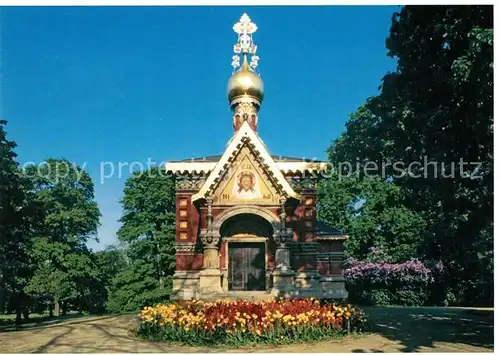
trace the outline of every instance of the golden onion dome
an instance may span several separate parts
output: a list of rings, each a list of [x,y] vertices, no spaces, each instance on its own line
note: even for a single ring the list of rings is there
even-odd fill
[[[247,56],[243,54],[243,63],[240,69],[230,77],[228,84],[228,99],[230,104],[237,98],[247,96],[254,98],[262,103],[264,92],[264,83],[260,76],[251,69],[247,62]]]

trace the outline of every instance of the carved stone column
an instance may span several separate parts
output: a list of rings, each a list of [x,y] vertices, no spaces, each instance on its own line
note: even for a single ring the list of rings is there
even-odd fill
[[[208,229],[206,230],[202,230],[200,236],[203,246],[204,257],[203,260],[203,269],[219,269],[218,245],[220,240],[220,236],[218,232],[217,232],[212,229]]]
[[[275,259],[276,269],[282,271],[287,271],[291,270],[289,241],[291,241],[293,234],[292,228],[285,228],[278,231],[273,235],[273,239],[275,240],[276,244],[276,255]]]
[[[280,200],[281,209],[280,214],[281,230],[284,230],[286,227],[286,211],[285,207],[286,201],[287,200],[285,197],[281,197]]]
[[[286,228],[285,198],[280,201],[282,206],[280,216],[281,222],[281,226],[280,230],[275,232],[273,236],[276,243],[276,268],[273,274],[273,285],[272,294],[276,297],[296,297],[298,293],[295,284],[295,272],[292,270],[290,262],[290,252],[289,243],[291,242],[293,235],[293,230],[290,228]]]
[[[286,212],[285,208],[286,198],[281,198],[280,201],[281,206],[280,219],[280,230],[275,232],[273,236],[276,243],[276,269],[282,271],[286,271],[291,270],[290,255],[290,249],[288,244],[291,242],[293,235],[293,230],[290,228],[286,228]]]
[[[221,272],[219,266],[219,262],[218,247],[220,239],[219,231],[214,230],[212,224],[212,199],[207,199],[207,205],[208,209],[207,218],[207,229],[201,231],[200,238],[203,245],[203,251],[204,255],[203,262],[203,269],[200,273],[200,292],[202,297],[211,295],[223,292],[221,282]]]

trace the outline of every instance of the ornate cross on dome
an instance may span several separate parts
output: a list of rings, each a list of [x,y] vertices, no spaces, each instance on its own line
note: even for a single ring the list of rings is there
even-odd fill
[[[256,24],[252,22],[248,15],[245,12],[241,17],[238,23],[233,26],[233,30],[238,34],[238,38],[237,42],[234,46],[234,51],[235,55],[233,55],[232,60],[232,65],[234,69],[240,67],[240,52],[244,57],[248,54],[252,54],[250,65],[251,68],[255,69],[258,64],[259,57],[255,55],[257,48],[252,38],[252,34],[256,32],[257,28]]]

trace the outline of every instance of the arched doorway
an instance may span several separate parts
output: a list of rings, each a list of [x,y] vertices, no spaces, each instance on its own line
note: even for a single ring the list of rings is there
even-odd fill
[[[268,267],[270,256],[272,259],[274,251],[272,243],[273,227],[270,222],[261,216],[250,213],[241,213],[233,216],[225,220],[220,227],[220,232],[225,250],[227,270],[226,277],[228,291],[265,291],[268,287],[268,278],[266,274]]]

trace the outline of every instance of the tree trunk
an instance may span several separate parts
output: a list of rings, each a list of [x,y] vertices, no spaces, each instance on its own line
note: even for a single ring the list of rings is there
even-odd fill
[[[164,289],[163,269],[161,258],[160,248],[159,244],[156,239],[156,236],[155,239],[157,250],[157,257],[158,267],[159,283],[159,287],[160,289]],[[161,228],[160,225],[157,224],[157,228],[158,230]]]
[[[26,293],[22,292],[20,296],[21,302],[21,307],[24,320],[28,320],[29,318],[30,308],[31,304],[30,299]]]
[[[56,298],[54,301],[55,301],[55,315],[58,316],[60,315],[60,304],[59,299]]]
[[[24,307],[23,310],[23,314],[24,320],[29,320],[29,309],[28,307]]]
[[[0,286],[0,315],[2,315],[5,313],[6,295],[7,293],[2,283]]]
[[[17,324],[21,324],[22,321],[20,304],[19,301],[16,305],[16,318],[15,323]]]

